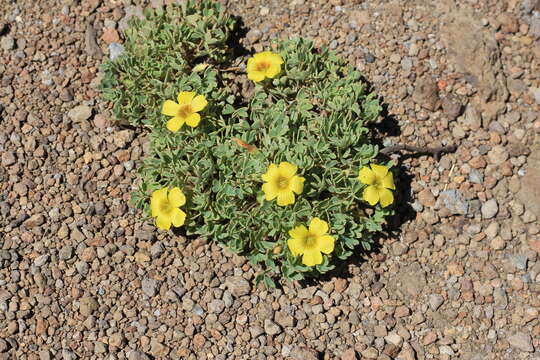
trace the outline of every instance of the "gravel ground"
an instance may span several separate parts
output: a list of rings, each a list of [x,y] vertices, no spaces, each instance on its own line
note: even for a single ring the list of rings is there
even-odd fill
[[[148,148],[144,133],[112,124],[108,105],[98,100],[99,64],[118,49],[126,19],[140,9],[126,0],[1,1],[0,8],[0,235],[0,359],[300,359],[540,359],[540,140],[540,0],[524,0],[412,1],[350,0],[244,0],[224,2],[233,14],[241,16],[248,31],[245,46],[261,50],[272,38],[299,34],[334,49],[363,72],[388,105],[382,128],[385,145],[403,143],[424,146],[458,144],[457,153],[444,155],[439,161],[427,156],[404,156],[397,158],[406,175],[401,176],[402,204],[394,225],[399,232],[382,240],[378,252],[360,256],[340,273],[313,284],[287,284],[273,291],[251,286],[255,271],[242,259],[217,246],[158,232],[129,205],[130,191],[136,183],[135,167]]]

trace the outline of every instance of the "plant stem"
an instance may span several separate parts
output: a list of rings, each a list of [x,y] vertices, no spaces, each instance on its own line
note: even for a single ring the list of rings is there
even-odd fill
[[[457,151],[457,146],[455,145],[444,146],[431,148],[427,147],[423,147],[403,144],[398,145],[390,146],[383,148],[380,152],[386,155],[397,152],[404,151],[413,152],[419,154],[430,154],[434,156],[435,160],[439,160],[441,153],[449,153]]]

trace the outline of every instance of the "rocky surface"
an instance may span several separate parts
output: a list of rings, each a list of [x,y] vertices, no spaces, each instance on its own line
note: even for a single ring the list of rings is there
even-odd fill
[[[429,156],[396,158],[406,175],[396,181],[401,192],[397,234],[383,239],[379,252],[359,256],[341,272],[314,284],[286,284],[274,291],[252,286],[255,271],[243,259],[207,242],[187,239],[157,231],[129,204],[130,192],[136,181],[135,166],[148,150],[144,132],[115,127],[108,105],[99,99],[99,63],[122,52],[122,33],[129,17],[142,15],[142,8],[131,1],[1,1],[0,6],[0,247],[0,359],[246,359],[516,359],[540,358],[540,241],[539,148],[540,117],[540,2],[532,0],[429,1],[259,0],[222,1],[233,14],[241,16],[249,33],[243,44],[260,52],[276,36],[301,35],[334,49],[365,75],[388,106],[386,144],[405,143],[423,146],[458,144],[458,150],[436,161]]]

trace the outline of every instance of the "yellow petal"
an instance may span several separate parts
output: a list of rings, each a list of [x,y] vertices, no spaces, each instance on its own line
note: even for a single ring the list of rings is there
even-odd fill
[[[152,197],[151,201],[153,202],[154,201],[167,200],[168,187],[163,188],[158,190],[156,190],[152,193]]]
[[[279,193],[278,192],[277,200],[277,204],[280,206],[284,206],[292,204],[294,204],[295,200],[295,199],[294,195],[292,191],[283,191]]]
[[[326,254],[330,254],[334,249],[334,244],[335,240],[333,236],[328,235],[324,235],[318,238],[318,249],[322,252]]]
[[[394,199],[392,191],[389,190],[381,187],[379,190],[379,194],[381,206],[384,207],[385,207],[393,203]]]
[[[272,64],[276,64],[280,65],[284,63],[283,57],[278,54],[272,52],[268,52],[270,53],[268,57],[270,60]]]
[[[167,129],[173,132],[177,132],[183,125],[184,124],[184,120],[177,116],[168,121],[166,125]]]
[[[308,229],[303,225],[299,225],[292,229],[288,232],[291,237],[292,238],[302,240],[306,239],[305,238],[308,234]]]
[[[374,206],[379,200],[379,193],[376,186],[370,185],[364,190],[363,195],[363,199],[368,202],[371,206]]]
[[[365,166],[360,169],[358,179],[363,183],[369,185],[373,185],[373,184],[375,180],[375,174],[369,167]]]
[[[303,249],[302,244],[303,243],[301,239],[292,238],[287,241],[287,245],[293,256],[295,256],[299,255],[303,253]]]
[[[171,100],[166,100],[163,105],[162,108],[162,113],[163,115],[172,116],[176,116],[180,107],[180,105]]]
[[[196,94],[195,92],[187,92],[183,91],[178,94],[178,103],[181,105],[187,104],[191,104],[192,101]]]
[[[268,182],[272,182],[276,180],[279,176],[278,166],[275,164],[270,164],[268,168],[266,173],[261,176],[262,180]]]
[[[389,171],[382,181],[382,186],[386,187],[384,188],[395,190],[394,179],[393,181],[393,176],[392,172]]]
[[[201,119],[201,116],[197,113],[192,113],[187,117],[185,121],[188,126],[192,127],[196,127],[199,123]]]
[[[199,95],[195,97],[194,97],[191,103],[192,108],[194,112],[198,112],[202,110],[207,106],[208,102],[205,97],[204,95]]]
[[[262,189],[265,194],[265,198],[267,201],[271,201],[277,197],[278,195],[278,189],[275,184],[276,183],[270,182],[263,184]]]
[[[254,57],[250,58],[248,60],[246,69],[248,73],[254,71],[256,67],[257,63],[257,62]]]
[[[297,166],[287,162],[281,162],[279,165],[279,174],[283,177],[287,178],[288,179],[292,178],[296,173],[297,169]]]
[[[161,215],[156,218],[156,226],[160,229],[165,230],[169,230],[171,225],[171,219],[169,216],[165,216]]]
[[[370,166],[374,173],[376,178],[380,181],[386,176],[388,172],[388,168],[385,166],[375,164],[371,164]]]
[[[281,65],[277,64],[273,64],[266,70],[265,75],[265,76],[269,78],[273,78],[278,75],[281,71]]]
[[[181,189],[177,187],[175,187],[170,191],[168,195],[168,199],[172,206],[175,207],[179,207],[184,205],[186,201],[186,198]]]
[[[179,208],[175,208],[172,213],[172,219],[171,217],[172,223],[175,227],[179,227],[183,225],[184,225],[186,217],[186,213],[180,209]]]
[[[317,250],[309,250],[311,251],[304,252],[302,259],[303,264],[309,266],[314,266],[322,263],[323,260],[321,252]]]
[[[301,194],[303,190],[305,178],[298,176],[294,176],[291,180],[290,185],[289,185],[291,190],[297,194]]]
[[[249,72],[248,73],[248,79],[257,82],[259,82],[265,79],[265,73],[260,71],[256,71],[254,70]]]
[[[328,224],[326,221],[322,220],[316,217],[311,220],[309,227],[309,233],[317,237],[321,236],[327,233],[328,231]]]

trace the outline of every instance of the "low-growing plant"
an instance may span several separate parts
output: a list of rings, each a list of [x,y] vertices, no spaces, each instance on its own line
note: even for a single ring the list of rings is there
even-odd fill
[[[278,275],[295,280],[333,270],[336,259],[348,259],[358,246],[370,251],[374,233],[379,232],[391,210],[393,177],[386,164],[377,165],[378,148],[367,125],[377,119],[381,108],[375,94],[369,92],[359,73],[327,49],[315,49],[311,41],[300,39],[277,41],[271,50],[250,58],[247,63],[248,77],[256,82],[249,99],[226,84],[224,67],[233,62],[232,53],[225,47],[233,23],[216,4],[204,0],[200,8],[191,1],[179,8],[173,7],[148,13],[146,21],[135,21],[126,36],[126,54],[104,66],[106,74],[103,83],[105,98],[113,102],[116,117],[128,119],[133,125],[144,124],[150,128],[151,155],[140,165],[141,186],[133,195],[134,203],[151,216],[162,216],[170,226],[181,221],[171,212],[180,202],[187,217],[181,219],[186,234],[201,236],[223,244],[262,267],[257,279],[273,286],[272,276]],[[205,13],[222,20],[211,29],[220,36],[217,42],[203,36],[198,44],[190,37],[167,40],[171,36],[199,23],[188,23],[185,14],[195,15],[207,27]],[[186,119],[194,113],[201,117],[195,126],[170,127],[171,116]],[[166,189],[180,188],[185,195],[186,203],[164,197]],[[167,39],[146,44],[142,40],[150,28],[154,39]],[[198,95],[204,96],[208,103],[203,109],[194,102]],[[193,48],[195,53],[180,52],[173,56],[172,46],[176,49]],[[163,206],[150,204],[157,190]],[[165,75],[169,68],[174,68],[174,76]],[[247,74],[238,74],[237,82]]]

